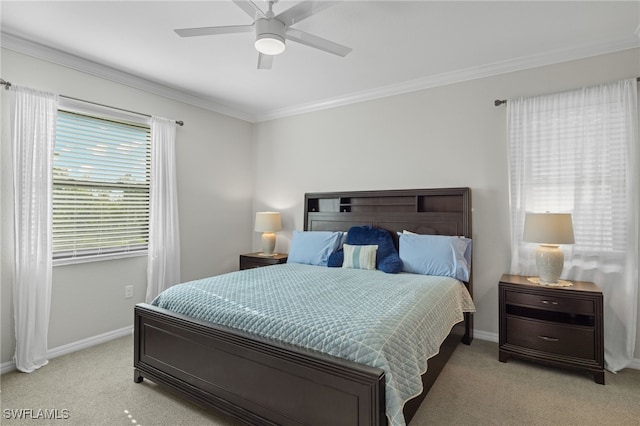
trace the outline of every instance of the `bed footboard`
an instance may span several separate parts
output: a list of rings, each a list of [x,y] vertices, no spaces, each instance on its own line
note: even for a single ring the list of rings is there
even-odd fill
[[[135,307],[134,350],[134,381],[140,382],[145,378],[169,388],[198,404],[224,412],[248,424],[311,425],[315,424],[350,425],[385,425],[384,370],[348,361],[313,351],[275,342],[173,313],[147,304],[140,304]]]

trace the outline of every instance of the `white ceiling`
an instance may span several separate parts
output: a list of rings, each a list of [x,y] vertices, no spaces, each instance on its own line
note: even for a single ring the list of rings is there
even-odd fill
[[[257,121],[429,87],[640,46],[640,2],[636,1],[373,1],[342,1],[292,26],[350,47],[354,50],[344,58],[288,41],[286,51],[274,59],[273,70],[259,70],[251,33],[182,38],[172,31],[177,28],[251,24],[252,19],[229,0],[207,1],[2,1],[0,15],[3,47],[42,57],[115,80],[139,86],[251,121]],[[273,7],[276,14],[299,2],[282,0]],[[268,4],[262,0],[253,0],[265,11]]]

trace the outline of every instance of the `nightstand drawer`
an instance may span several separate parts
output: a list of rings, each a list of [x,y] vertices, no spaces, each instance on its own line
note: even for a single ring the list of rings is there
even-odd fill
[[[262,267],[270,265],[262,262],[256,262],[248,260],[243,259],[240,263],[240,270],[256,268]]]
[[[595,314],[594,300],[589,300],[550,296],[552,295],[545,295],[507,291],[506,294],[506,303],[540,309],[577,314]]]
[[[595,355],[594,340],[594,332],[593,328],[574,326],[569,326],[553,323],[508,316],[506,320],[506,342],[513,345],[555,354],[586,359],[594,359]]]

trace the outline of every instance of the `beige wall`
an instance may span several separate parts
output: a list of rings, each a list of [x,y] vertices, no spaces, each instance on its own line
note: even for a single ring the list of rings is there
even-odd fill
[[[506,106],[494,107],[493,100],[554,92],[640,75],[640,49],[501,75],[257,124],[255,128],[255,177],[256,209],[271,205],[282,210],[284,231],[279,234],[277,251],[288,251],[291,230],[303,227],[303,196],[304,192],[323,191],[418,188],[468,186],[472,188],[474,256],[474,297],[477,308],[475,319],[476,336],[497,341],[498,323],[498,279],[510,266],[510,245]],[[636,358],[640,358],[640,336],[636,348]],[[254,237],[254,249],[259,246]]]
[[[182,279],[186,281],[237,269],[238,254],[251,250],[252,234],[248,231],[252,222],[253,199],[252,152],[252,124],[95,77],[28,56],[2,49],[2,78],[16,84],[164,117],[185,120],[185,126],[177,129],[177,160],[182,268]],[[133,258],[54,267],[49,337],[49,348],[52,349],[133,325],[133,304],[143,301],[146,289],[146,257]],[[8,101],[9,95],[1,89],[2,131],[0,162],[1,264],[0,268],[1,300],[1,363],[9,362],[14,351],[12,296],[12,187]],[[124,285],[134,285],[134,298],[124,299]]]

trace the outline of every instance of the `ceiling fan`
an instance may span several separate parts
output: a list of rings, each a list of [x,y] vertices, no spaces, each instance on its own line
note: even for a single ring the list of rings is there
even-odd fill
[[[249,25],[242,25],[207,27],[178,29],[174,30],[180,37],[188,37],[251,32],[255,32],[255,47],[258,51],[258,69],[271,69],[274,56],[283,52],[286,47],[286,39],[334,54],[343,57],[347,55],[352,49],[348,47],[290,27],[291,26],[338,2],[332,1],[317,1],[309,0],[301,2],[277,15],[273,13],[273,6],[278,0],[268,0],[269,7],[266,13],[251,0],[232,0],[237,6],[254,19],[253,23]]]

